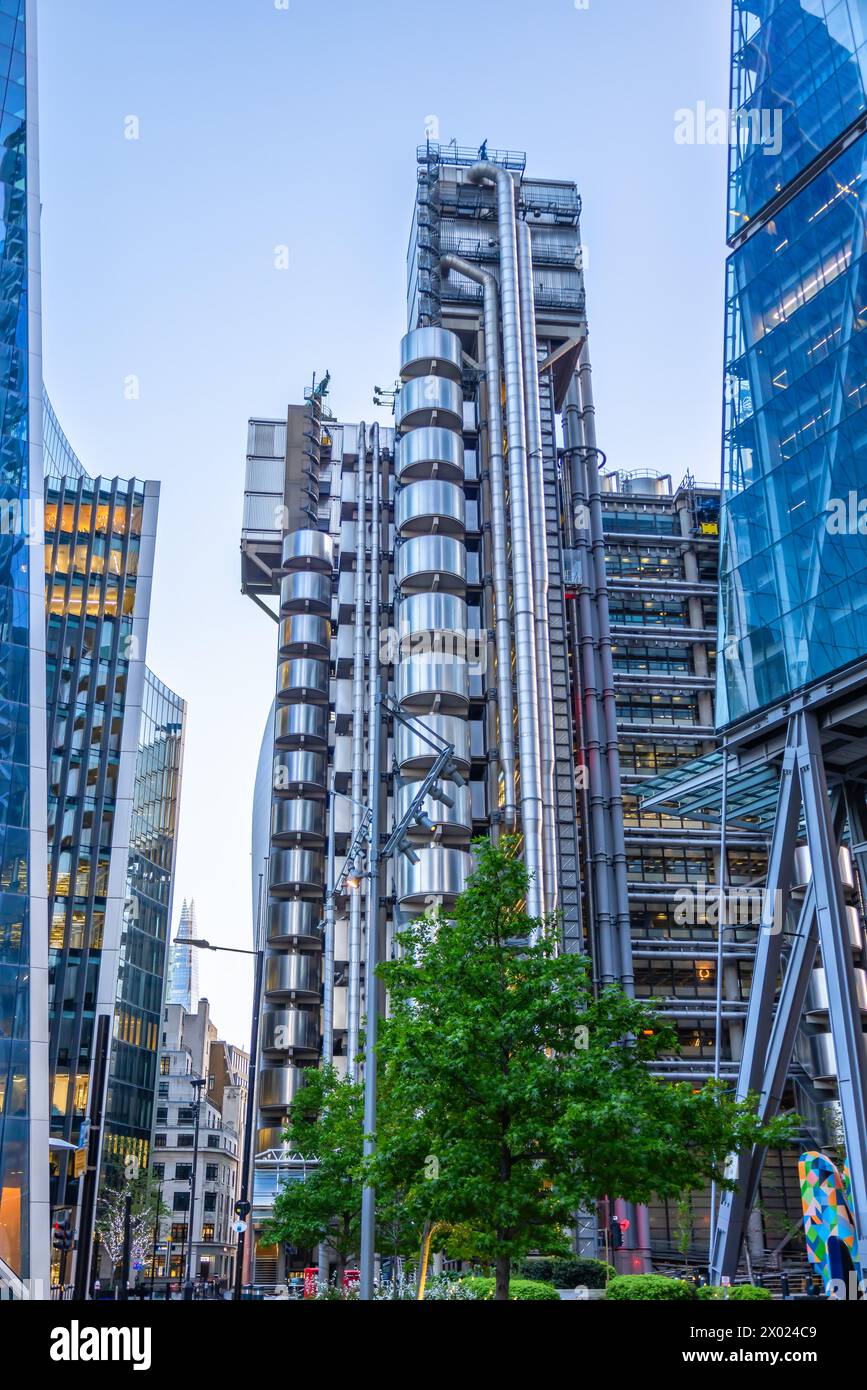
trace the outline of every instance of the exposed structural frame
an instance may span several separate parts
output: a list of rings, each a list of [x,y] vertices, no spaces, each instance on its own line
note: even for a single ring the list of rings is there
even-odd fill
[[[586,760],[588,826],[586,830],[588,916],[594,965],[601,985],[619,982],[629,996],[635,993],[619,750],[600,480],[605,457],[597,445],[589,343],[585,337],[579,348],[579,365],[567,388],[563,416],[566,472],[572,498],[567,533],[578,555],[577,596],[572,602],[574,675]]]
[[[827,986],[830,1024],[838,1073],[838,1090],[851,1184],[853,1212],[859,1239],[867,1239],[867,1053],[857,998],[842,882],[838,868],[839,838],[847,817],[852,844],[861,846],[863,825],[854,808],[863,800],[863,786],[851,800],[844,782],[830,799],[817,712],[805,703],[788,718],[778,801],[769,855],[764,917],[757,946],[736,1099],[759,1093],[758,1118],[768,1121],[778,1113],[817,948],[821,948]],[[723,1193],[713,1239],[710,1266],[712,1283],[735,1275],[749,1212],[758,1188],[765,1151],[758,1147],[732,1158],[728,1175],[737,1181],[737,1190]],[[811,868],[776,1009],[774,999],[782,963],[783,925],[792,911],[796,844],[802,815]]]

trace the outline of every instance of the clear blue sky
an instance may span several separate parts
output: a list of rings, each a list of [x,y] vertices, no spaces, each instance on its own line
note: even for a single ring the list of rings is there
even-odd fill
[[[582,196],[600,442],[613,466],[718,477],[720,447],[725,178],[725,150],[674,143],[675,110],[726,106],[730,0],[571,0],[441,0],[436,5],[343,0],[210,0],[40,0],[40,88],[45,377],[68,437],[91,472],[160,479],[163,487],[148,662],[190,705],[176,900],[195,896],[201,933],[222,944],[250,944],[250,804],[260,737],[274,682],[274,625],[239,593],[238,547],[248,415],[280,416],[315,371],[332,371],[332,406],[342,419],[373,418],[371,387],[394,378],[405,313],[405,258],[415,177],[415,151],[428,116],[437,116],[443,141],[526,149],[529,173],[577,179]],[[234,957],[205,955],[200,972],[219,1030],[241,1044],[248,1038],[250,976]],[[275,269],[275,246],[289,247],[289,270]],[[140,399],[125,399],[125,378],[139,377]],[[129,116],[138,117],[140,139],[124,138]]]

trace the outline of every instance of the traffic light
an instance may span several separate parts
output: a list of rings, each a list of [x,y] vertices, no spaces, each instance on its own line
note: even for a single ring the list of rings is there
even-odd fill
[[[74,1238],[74,1233],[70,1213],[65,1210],[58,1212],[53,1223],[52,1236],[53,1248],[62,1251],[68,1251],[73,1248]]]
[[[240,1200],[234,1204],[234,1209],[236,1216],[243,1219],[251,1212],[251,1205],[250,1201]]]
[[[619,1249],[623,1247],[625,1233],[629,1230],[630,1223],[628,1219],[615,1217],[611,1219],[610,1228],[612,1249]]]

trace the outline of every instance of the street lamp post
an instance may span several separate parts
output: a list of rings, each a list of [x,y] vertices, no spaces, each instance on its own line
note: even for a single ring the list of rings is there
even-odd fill
[[[187,1259],[187,1272],[186,1283],[189,1288],[192,1282],[194,1241],[195,1229],[195,1208],[200,1116],[202,1089],[206,1084],[206,1078],[189,1078],[195,1090],[195,1114],[193,1160],[191,1178],[190,1223]]]
[[[156,1258],[157,1254],[157,1245],[160,1232],[162,1200],[162,1180],[158,1184],[157,1200],[153,1234],[151,1269],[151,1301],[153,1301],[154,1291]]]
[[[446,777],[460,784],[463,780],[455,765],[454,746],[443,739],[416,716],[407,716],[394,702],[378,693],[376,697],[377,717],[371,731],[371,777],[373,813],[370,836],[370,871],[365,968],[366,1011],[364,1069],[364,1158],[372,1157],[376,1147],[377,1063],[378,1020],[376,1005],[376,970],[379,962],[377,938],[380,870],[386,860],[396,852],[404,853],[413,863],[419,860],[408,839],[408,832],[413,824],[429,827],[431,823],[421,808],[428,795],[448,806],[455,804],[440,785],[440,779]],[[381,851],[379,845],[379,773],[382,733],[381,712],[384,708],[396,722],[404,725],[433,750],[435,757],[410,804],[395,826]],[[374,1296],[376,1225],[376,1196],[374,1187],[366,1182],[362,1191],[359,1298],[370,1302]]]
[[[249,1183],[252,1161],[255,1085],[260,1016],[264,950],[261,946],[254,950],[213,945],[207,939],[184,939],[184,944],[203,949],[255,956],[255,967],[248,1080],[239,1201],[240,1207],[247,1208],[250,1202]],[[241,1295],[245,1242],[245,1232],[239,1232],[234,1277],[234,1299],[239,1300]],[[259,914],[261,919],[262,893],[262,877],[260,873],[259,892]],[[243,1219],[248,1220],[249,1212],[245,1210]]]

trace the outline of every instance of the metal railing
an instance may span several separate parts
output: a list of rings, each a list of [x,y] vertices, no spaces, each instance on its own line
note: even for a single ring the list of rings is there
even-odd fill
[[[461,146],[454,142],[443,143],[428,139],[424,145],[417,146],[417,163],[422,164],[438,163],[462,167],[469,167],[481,161],[492,163],[507,169],[523,173],[526,167],[526,152],[514,150],[503,150]]]

